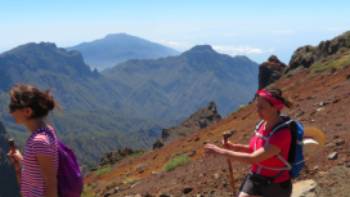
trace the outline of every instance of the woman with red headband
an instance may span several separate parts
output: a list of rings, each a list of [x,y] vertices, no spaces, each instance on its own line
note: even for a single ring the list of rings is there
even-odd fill
[[[271,132],[275,130],[277,126],[286,121],[284,117],[280,115],[283,108],[286,107],[291,107],[291,103],[282,97],[282,92],[278,89],[273,89],[269,90],[264,89],[257,91],[256,100],[257,113],[262,120],[256,127],[255,134],[251,139],[249,145],[235,144],[228,142],[224,144],[224,148],[221,148],[213,144],[208,144],[204,147],[207,154],[215,154],[225,156],[233,161],[237,161],[251,164],[251,170],[240,188],[239,197],[291,197],[292,187],[291,178],[289,172],[288,156],[291,145],[292,136],[289,127],[282,128],[277,132],[270,136]],[[270,138],[267,140],[267,135]]]

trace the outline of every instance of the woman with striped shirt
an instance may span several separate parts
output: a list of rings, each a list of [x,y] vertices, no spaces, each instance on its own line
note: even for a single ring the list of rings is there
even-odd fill
[[[42,91],[35,87],[30,85],[15,85],[10,91],[10,98],[9,111],[17,123],[25,127],[30,132],[30,136],[27,140],[24,149],[23,157],[19,151],[13,151],[9,153],[9,156],[16,168],[21,170],[17,171],[17,176],[19,180],[22,197],[58,197],[57,184],[58,154],[57,143],[57,139],[55,131],[45,120],[49,112],[58,106],[49,91]]]

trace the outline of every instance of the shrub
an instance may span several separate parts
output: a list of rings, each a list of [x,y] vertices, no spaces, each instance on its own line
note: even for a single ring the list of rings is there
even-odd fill
[[[186,155],[181,155],[179,156],[173,157],[172,159],[167,162],[164,166],[164,170],[168,172],[171,171],[180,166],[182,166],[190,162],[190,158]]]
[[[111,172],[112,168],[110,165],[106,165],[108,166],[104,166],[100,168],[95,171],[96,176],[101,176],[107,173]]]

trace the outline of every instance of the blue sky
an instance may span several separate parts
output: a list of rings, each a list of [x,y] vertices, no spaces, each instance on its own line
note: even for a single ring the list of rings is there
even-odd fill
[[[28,42],[51,41],[62,47],[71,46],[85,41],[89,41],[103,37],[107,34],[123,32],[161,43],[181,51],[186,50],[197,44],[210,44],[218,51],[232,55],[241,54],[246,55],[259,63],[266,59],[270,54],[277,54],[283,61],[288,62],[293,51],[298,47],[308,44],[316,45],[322,40],[332,38],[350,29],[350,1],[329,1],[325,2],[312,0],[304,1],[295,0],[290,2],[261,0],[252,1],[218,0],[105,0],[11,0],[6,1],[0,0],[0,52]]]

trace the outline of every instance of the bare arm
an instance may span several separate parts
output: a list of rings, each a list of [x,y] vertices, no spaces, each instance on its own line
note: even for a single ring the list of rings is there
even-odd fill
[[[57,170],[54,166],[54,159],[52,156],[42,155],[37,155],[37,159],[40,167],[41,172],[42,172],[45,183],[47,187],[47,189],[45,192],[45,197],[57,197],[58,192],[57,189]]]
[[[15,150],[10,150],[8,154],[9,159],[13,166],[14,166],[16,174],[16,177],[17,179],[19,185],[21,181],[21,173],[23,157],[21,153],[18,149],[13,149]]]
[[[242,162],[251,164],[258,163],[262,161],[272,157],[280,153],[280,149],[276,146],[270,144],[269,146],[260,148],[257,150],[251,153],[233,151],[221,148],[215,145],[211,144],[206,144],[205,148],[208,153],[213,153],[225,156],[233,160],[240,161]]]
[[[250,151],[249,145],[243,144],[236,144],[229,142],[226,143],[226,144],[223,142],[225,148],[229,149],[230,150],[238,152],[251,153],[251,149]]]

